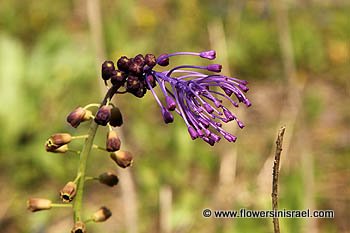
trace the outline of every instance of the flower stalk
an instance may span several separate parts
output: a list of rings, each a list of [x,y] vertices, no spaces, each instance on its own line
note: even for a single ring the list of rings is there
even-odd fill
[[[98,128],[98,124],[94,121],[91,121],[91,122],[87,136],[82,150],[80,154],[80,158],[78,171],[79,177],[80,177],[78,182],[77,191],[73,208],[74,214],[74,221],[77,222],[82,221],[82,212],[81,214],[83,197],[84,192],[85,178],[87,162],[89,155],[93,146],[93,142]],[[108,91],[101,104],[101,106],[106,104],[113,96],[116,93],[120,86],[112,86]]]

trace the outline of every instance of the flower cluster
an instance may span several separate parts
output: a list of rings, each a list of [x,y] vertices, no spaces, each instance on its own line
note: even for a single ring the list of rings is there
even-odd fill
[[[147,54],[144,56],[140,54],[131,59],[123,55],[117,62],[117,70],[112,61],[107,61],[102,64],[102,77],[106,83],[109,79],[111,84],[125,87],[125,91],[139,97],[143,97],[149,89],[160,107],[162,116],[165,123],[170,123],[174,121],[173,112],[175,112],[181,116],[187,126],[189,134],[192,139],[200,138],[212,146],[223,137],[230,142],[236,142],[236,137],[223,129],[223,124],[234,120],[241,129],[245,126],[229,108],[223,104],[226,102],[234,107],[238,107],[238,103],[244,103],[248,108],[251,104],[245,94],[249,89],[247,86],[248,82],[244,80],[217,74],[221,72],[222,66],[219,64],[210,64],[206,66],[184,65],[178,66],[166,71],[159,72],[154,69],[155,65],[165,66],[169,66],[169,58],[174,56],[187,55],[197,56],[205,59],[212,60],[216,58],[216,52],[213,50],[198,53],[190,52],[180,52],[160,55],[157,60],[153,54]],[[158,85],[164,98],[163,103],[159,98],[154,89]],[[207,74],[200,71],[211,72],[215,74]]]
[[[192,139],[200,138],[209,144],[214,145],[223,137],[230,142],[235,142],[237,137],[224,130],[223,124],[234,120],[241,129],[244,125],[225,103],[237,107],[240,102],[249,107],[251,104],[244,94],[248,91],[247,81],[218,74],[223,67],[219,64],[210,64],[205,66],[187,65],[181,65],[165,71],[156,71],[154,67],[159,66],[167,67],[170,63],[170,58],[176,56],[189,55],[211,60],[215,59],[216,51],[211,50],[198,53],[190,52],[181,52],[161,55],[157,58],[152,54],[139,54],[132,58],[122,56],[115,65],[112,61],[105,61],[101,68],[101,75],[106,85],[110,86],[101,104],[89,104],[84,107],[76,107],[67,117],[68,124],[75,128],[79,127],[83,122],[90,121],[90,127],[87,135],[73,136],[67,133],[55,133],[45,143],[46,151],[56,153],[74,152],[80,156],[79,167],[75,179],[66,183],[59,193],[62,203],[52,203],[50,199],[32,198],[28,200],[28,209],[33,212],[50,209],[54,207],[73,207],[74,215],[74,226],[71,233],[86,233],[85,223],[90,221],[97,222],[102,222],[108,219],[112,214],[108,208],[102,207],[89,218],[84,221],[81,213],[84,187],[85,180],[97,180],[102,184],[112,187],[118,184],[119,180],[118,176],[111,172],[105,172],[97,176],[91,177],[86,177],[86,165],[91,150],[95,148],[108,152],[111,158],[120,168],[126,168],[132,165],[133,157],[130,152],[120,150],[121,142],[117,132],[113,127],[120,127],[123,123],[122,113],[111,101],[116,94],[130,93],[139,98],[143,97],[149,89],[160,107],[162,116],[165,123],[170,123],[174,121],[173,112],[181,116],[187,126],[189,134]],[[93,144],[98,126],[107,126],[106,142],[104,147]],[[70,148],[69,144],[74,140],[85,139],[81,151]],[[155,90],[157,85],[164,98],[159,98]],[[93,107],[97,107],[97,111],[91,111]],[[119,90],[124,87],[124,91]]]

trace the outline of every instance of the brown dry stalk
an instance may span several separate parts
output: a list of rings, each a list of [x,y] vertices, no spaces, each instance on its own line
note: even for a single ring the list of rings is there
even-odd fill
[[[274,162],[273,166],[272,187],[272,207],[274,212],[276,213],[278,209],[278,184],[279,176],[280,158],[282,150],[283,137],[285,132],[285,126],[282,126],[279,131],[276,142],[276,148]],[[273,219],[274,233],[280,233],[279,222],[278,216],[277,218],[275,215]]]

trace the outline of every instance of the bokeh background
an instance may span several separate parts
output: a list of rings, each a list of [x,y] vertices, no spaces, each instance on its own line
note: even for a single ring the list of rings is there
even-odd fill
[[[67,209],[56,209],[32,214],[26,210],[26,200],[30,197],[43,197],[58,201],[58,191],[68,181],[75,177],[78,159],[74,154],[52,154],[44,152],[44,141],[55,132],[67,132],[77,135],[86,132],[88,125],[83,123],[76,131],[65,123],[66,115],[77,106],[99,102],[105,90],[99,75],[100,65],[106,59],[116,60],[122,55],[133,56],[150,52],[157,54],[179,51],[202,51],[216,48],[218,56],[217,60],[224,65],[224,73],[250,81],[248,96],[253,104],[249,109],[244,106],[234,110],[247,126],[241,131],[232,123],[231,130],[239,137],[236,143],[221,142],[213,148],[199,140],[191,141],[181,117],[176,116],[174,124],[164,125],[157,103],[149,93],[140,100],[129,94],[117,96],[116,103],[123,112],[124,124],[118,131],[122,137],[122,147],[135,155],[134,166],[128,169],[117,168],[106,153],[94,151],[89,161],[89,175],[96,175],[105,171],[116,171],[121,179],[118,187],[110,188],[97,184],[88,184],[84,204],[86,217],[104,204],[112,210],[114,216],[106,223],[88,225],[89,232],[123,232],[127,233],[158,232],[162,233],[219,232],[273,232],[272,219],[206,219],[202,217],[202,209],[271,209],[272,160],[277,132],[281,126],[286,125],[279,187],[280,209],[329,209],[335,211],[335,219],[280,219],[281,232],[310,232],[315,233],[350,232],[350,126],[349,90],[350,86],[350,2],[345,0],[254,1],[234,0],[142,0],[119,1],[105,0],[63,0],[59,1],[1,0],[0,8],[0,230],[7,233],[69,232],[72,226],[72,212]],[[172,65],[182,63],[209,64],[201,59],[184,58],[171,60]],[[103,146],[106,130],[99,129],[97,143]],[[75,141],[72,147],[79,149],[80,144]]]

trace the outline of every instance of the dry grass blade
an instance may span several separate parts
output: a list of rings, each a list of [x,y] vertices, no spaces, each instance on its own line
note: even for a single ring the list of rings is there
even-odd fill
[[[278,188],[279,172],[280,158],[282,150],[283,138],[285,131],[285,127],[283,126],[279,130],[276,142],[276,148],[274,162],[273,168],[272,187],[272,207],[274,212],[277,212],[278,208]],[[279,223],[279,219],[275,216],[273,219],[274,231],[276,233],[280,233]]]

